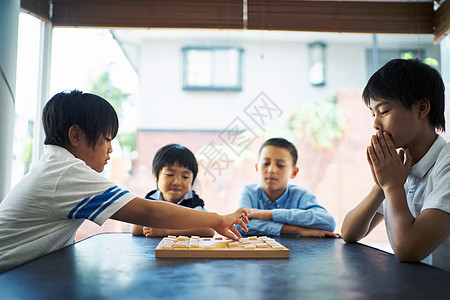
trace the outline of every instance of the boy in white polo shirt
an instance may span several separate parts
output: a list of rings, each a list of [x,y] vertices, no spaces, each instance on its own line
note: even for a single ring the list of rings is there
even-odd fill
[[[367,197],[345,217],[342,227],[342,236],[346,242],[356,242],[371,232],[384,218],[390,242],[395,254],[400,261],[411,262],[421,261],[450,271],[450,145],[435,130],[445,131],[444,107],[444,86],[439,72],[418,60],[408,60],[396,59],[387,63],[370,78],[363,92],[363,98],[374,118],[373,126],[376,132],[367,148],[367,157],[375,184]]]
[[[150,227],[175,229],[208,227],[223,235],[234,239],[241,236],[233,224],[237,224],[246,230],[247,214],[246,209],[239,209],[234,213],[222,216],[214,213],[186,208],[166,202],[145,200],[119,188],[101,175],[112,151],[111,142],[118,132],[118,118],[112,106],[101,97],[76,91],[56,94],[44,107],[42,118],[46,137],[44,142],[47,146],[41,159],[32,169],[10,192],[0,204],[0,272],[6,271],[16,266],[72,244],[78,227],[87,219],[101,225],[109,218]]]

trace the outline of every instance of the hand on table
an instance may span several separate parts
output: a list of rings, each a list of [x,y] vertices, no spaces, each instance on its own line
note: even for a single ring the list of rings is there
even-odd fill
[[[161,229],[149,227],[143,227],[143,235],[146,237],[155,237],[164,236],[166,235],[166,231],[165,229]]]

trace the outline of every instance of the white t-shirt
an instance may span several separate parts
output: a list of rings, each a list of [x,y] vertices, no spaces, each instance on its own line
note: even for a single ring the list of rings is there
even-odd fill
[[[417,218],[421,212],[427,209],[438,209],[450,213],[450,143],[448,143],[439,135],[432,146],[421,160],[412,166],[411,171],[404,185],[409,209],[414,218]],[[450,271],[450,239],[448,238],[426,258],[422,262]],[[383,214],[384,205],[377,211]],[[388,227],[386,226],[387,230],[389,235]]]
[[[73,243],[78,228],[86,218],[100,225],[136,196],[119,188],[88,166],[81,160],[76,158],[64,148],[48,144],[45,149],[44,154],[40,160],[32,169],[10,192],[0,204],[0,272],[4,271],[69,245]]]

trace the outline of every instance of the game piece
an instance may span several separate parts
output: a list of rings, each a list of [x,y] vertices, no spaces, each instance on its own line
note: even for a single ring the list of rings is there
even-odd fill
[[[248,239],[250,238],[241,238],[240,241],[242,244],[249,244],[252,242]]]
[[[264,237],[257,237],[257,236],[245,238],[235,241],[221,237],[206,238],[178,236],[174,238],[164,237],[155,249],[155,257],[160,258],[238,258],[289,258],[289,249],[280,244],[272,238]]]
[[[276,249],[281,250],[279,249],[284,249],[285,247],[281,245],[276,245],[272,247],[272,249]]]
[[[177,242],[173,244],[173,247],[176,248],[187,248],[187,243]]]

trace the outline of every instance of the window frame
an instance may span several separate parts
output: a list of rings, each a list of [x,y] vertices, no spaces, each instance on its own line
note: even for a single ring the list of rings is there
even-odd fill
[[[230,46],[186,46],[182,48],[183,64],[183,84],[182,89],[186,91],[242,91],[242,64],[243,58],[242,58],[244,50],[242,47]],[[201,51],[210,52],[213,57],[211,68],[211,84],[208,85],[188,83],[189,69],[189,51]],[[236,84],[224,85],[214,83],[214,75],[216,71],[216,68],[220,67],[220,64],[217,65],[214,60],[215,51],[222,51],[224,50],[235,50],[238,56],[237,59],[237,74],[235,74],[236,78]]]

